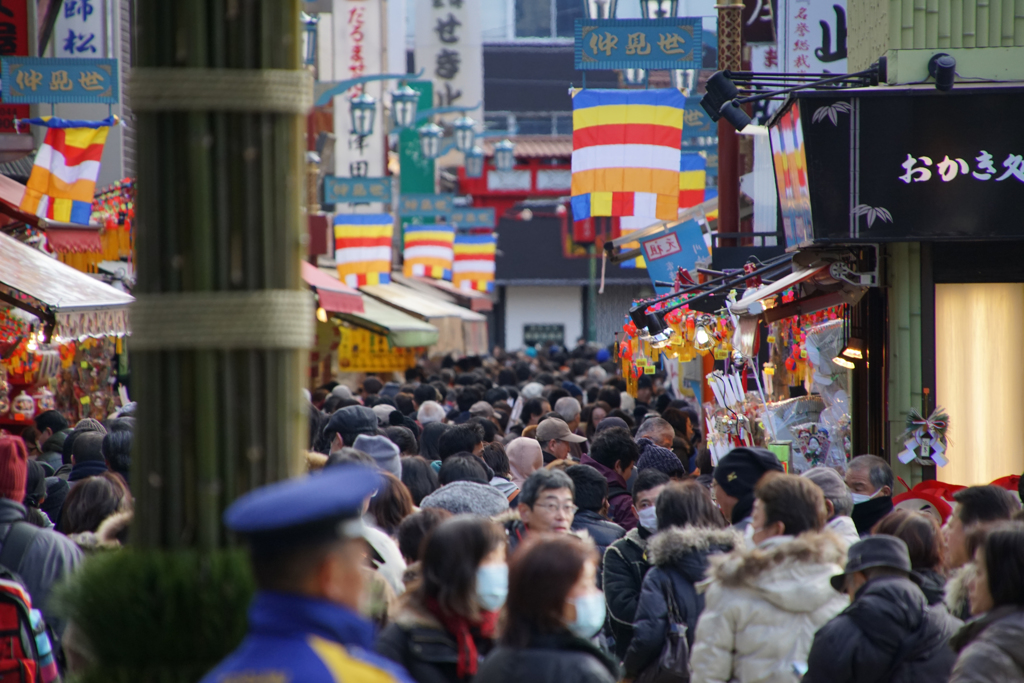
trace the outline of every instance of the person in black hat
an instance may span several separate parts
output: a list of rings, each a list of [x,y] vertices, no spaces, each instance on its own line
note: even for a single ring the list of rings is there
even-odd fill
[[[363,593],[366,548],[362,515],[370,495],[381,485],[376,470],[359,464],[332,466],[319,473],[266,486],[243,496],[230,506],[223,517],[227,528],[246,537],[258,591],[249,609],[249,633],[238,648],[203,678],[202,682],[282,680],[314,683],[370,679],[382,683],[413,683],[404,669],[373,652],[373,625],[358,612]]]
[[[740,447],[732,450],[722,458],[714,469],[714,484],[713,488],[717,504],[735,529],[741,532],[745,532],[752,516],[754,500],[754,489],[764,474],[770,471],[783,472],[783,467],[775,455],[766,449]]]
[[[331,451],[353,446],[356,438],[361,434],[372,435],[378,435],[378,418],[372,409],[364,406],[348,406],[333,413],[324,429],[324,437],[323,442],[328,443]]]
[[[826,682],[830,683],[943,681],[948,680],[956,655],[947,643],[962,623],[941,608],[932,608],[917,584],[911,581],[911,561],[905,541],[893,536],[875,535],[850,545],[845,573],[831,577],[832,587],[851,596],[851,605],[816,632],[808,658],[808,670],[803,679],[804,683]]]

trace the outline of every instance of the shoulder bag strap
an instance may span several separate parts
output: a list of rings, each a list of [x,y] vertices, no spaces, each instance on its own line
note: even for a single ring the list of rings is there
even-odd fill
[[[40,530],[40,528],[26,521],[18,521],[11,524],[0,551],[0,565],[12,572],[18,574],[26,552]]]

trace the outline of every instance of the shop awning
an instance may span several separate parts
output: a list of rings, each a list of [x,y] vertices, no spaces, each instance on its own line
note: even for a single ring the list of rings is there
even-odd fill
[[[384,285],[369,285],[359,288],[363,293],[409,314],[420,318],[437,327],[440,335],[437,345],[431,349],[431,353],[443,355],[454,352],[467,355],[481,355],[487,353],[487,322],[485,316],[462,307],[441,300],[395,283]]]
[[[318,296],[319,306],[331,313],[360,313],[364,312],[363,298],[358,291],[340,282],[337,278],[307,262],[302,261],[302,276],[307,285],[314,289]]]
[[[793,286],[806,281],[828,271],[829,264],[818,267],[796,271],[770,284],[766,285],[755,291],[745,295],[742,299],[730,305],[730,310],[737,315],[758,315],[763,312],[765,308],[761,302],[780,293]]]
[[[392,281],[411,288],[425,294],[469,309],[475,312],[484,312],[493,310],[493,302],[489,296],[480,292],[463,290],[456,287],[447,281],[421,277],[406,278],[399,272],[392,272]]]
[[[0,301],[19,307],[56,324],[54,334],[66,338],[89,336],[125,335],[129,332],[128,305],[134,301],[133,297],[56,260],[36,249],[8,236],[0,234]]]
[[[386,336],[392,345],[398,347],[429,347],[438,343],[439,333],[436,327],[415,317],[406,314],[371,297],[363,297],[363,311],[358,313],[339,313],[337,317],[355,325]]]

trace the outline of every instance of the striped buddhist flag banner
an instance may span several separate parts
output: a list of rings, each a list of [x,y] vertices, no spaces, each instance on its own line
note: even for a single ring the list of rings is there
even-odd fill
[[[105,143],[110,127],[116,124],[113,116],[99,121],[73,121],[52,117],[22,120],[18,123],[48,127],[43,144],[38,151],[20,208],[25,212],[57,222],[88,225]]]
[[[706,180],[706,159],[702,154],[695,152],[681,154],[679,186],[679,208],[688,208],[704,202]]]
[[[411,224],[405,226],[404,239],[404,261],[403,274],[407,277],[425,277],[451,281],[454,256],[455,229],[449,225],[419,225]]]
[[[390,283],[392,256],[393,217],[388,214],[337,214],[334,219],[335,255],[340,280],[352,287]]]
[[[572,202],[573,220],[579,221],[592,216],[627,216],[665,220],[675,219],[678,209],[681,140],[686,99],[677,88],[649,90],[579,90],[573,99]]]
[[[496,240],[493,234],[457,234],[454,243],[453,285],[463,290],[473,290],[488,293],[494,289]]]

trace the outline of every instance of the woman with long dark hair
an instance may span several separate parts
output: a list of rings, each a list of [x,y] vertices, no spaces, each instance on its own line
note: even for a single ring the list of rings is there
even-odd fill
[[[975,554],[977,574],[970,587],[971,610],[975,618],[968,622],[951,640],[951,645],[959,654],[950,678],[950,683],[1024,683],[1024,569],[1024,524],[1014,521],[980,532],[984,537]]]
[[[694,480],[671,484],[660,493],[655,504],[659,532],[648,541],[647,556],[652,566],[644,577],[634,623],[634,633],[624,660],[626,678],[634,678],[656,661],[672,625],[670,614],[672,605],[686,626],[687,645],[692,646],[698,618],[704,607],[704,598],[695,585],[704,580],[710,555],[729,552],[743,545],[742,535],[728,527],[724,516],[711,500],[710,492]]]
[[[596,588],[597,553],[592,541],[568,535],[535,534],[524,540],[515,553],[509,571],[509,587],[505,627],[498,646],[481,666],[477,680],[488,683],[614,683],[618,680],[617,665],[588,640],[599,632],[605,621],[604,595]]]
[[[456,683],[472,679],[477,673],[480,658],[491,650],[500,609],[508,590],[508,570],[505,561],[506,539],[501,527],[481,517],[462,516],[444,522],[431,531],[423,543],[420,555],[420,577],[402,598],[397,612],[378,638],[376,648],[378,653],[404,666],[416,683]]]

